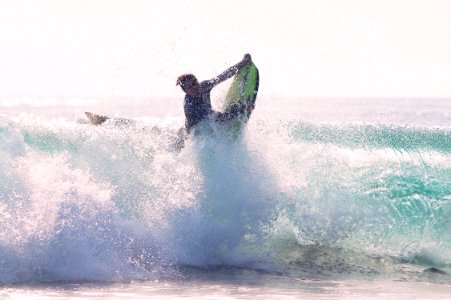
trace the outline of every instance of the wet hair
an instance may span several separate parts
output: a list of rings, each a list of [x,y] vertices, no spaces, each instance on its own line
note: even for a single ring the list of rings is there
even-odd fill
[[[176,85],[181,85],[183,87],[186,83],[190,81],[195,80],[197,81],[197,78],[192,74],[184,74],[180,76],[179,76],[177,80]]]

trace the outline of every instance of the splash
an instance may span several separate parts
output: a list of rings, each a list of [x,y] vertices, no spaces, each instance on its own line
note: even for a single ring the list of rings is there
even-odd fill
[[[345,272],[352,270],[372,274],[395,269],[398,264],[408,263],[412,266],[433,266],[447,269],[451,266],[451,205],[451,155],[448,128],[434,129],[368,125],[321,125],[302,122],[280,122],[275,125],[259,121],[249,124],[241,138],[232,143],[224,138],[224,129],[213,125],[205,132],[192,136],[180,152],[172,147],[177,127],[164,119],[121,126],[113,124],[99,126],[63,121],[2,118],[0,124],[0,282],[56,281],[116,281],[177,276],[183,266],[206,268],[223,266],[295,272],[306,269],[325,272]],[[382,259],[393,264],[386,268],[377,262]]]

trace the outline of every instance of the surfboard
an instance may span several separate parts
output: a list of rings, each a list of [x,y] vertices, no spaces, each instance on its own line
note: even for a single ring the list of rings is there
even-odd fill
[[[110,118],[106,116],[103,116],[91,113],[92,112],[85,112],[85,114],[89,122],[94,125],[99,125],[103,123]]]
[[[247,108],[245,112],[241,113],[236,117],[229,121],[227,125],[229,129],[229,131],[235,135],[239,133],[241,129],[249,119],[252,112],[255,106],[256,99],[259,86],[259,71],[253,62],[251,62],[241,68],[234,77],[232,83],[227,92],[223,110],[226,114],[237,107],[241,107],[245,104]]]
[[[95,125],[101,125],[105,123],[109,119],[108,124],[111,125],[121,126],[134,125],[136,124],[136,120],[126,119],[125,118],[111,117],[100,115],[89,112],[85,112],[85,114],[90,124]]]

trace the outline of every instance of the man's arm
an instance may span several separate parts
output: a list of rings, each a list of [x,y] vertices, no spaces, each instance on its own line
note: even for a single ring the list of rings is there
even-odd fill
[[[223,122],[228,121],[238,116],[238,115],[246,113],[249,117],[255,107],[254,103],[247,103],[249,104],[244,104],[240,105],[236,104],[230,109],[226,112],[215,112],[215,113],[214,117],[216,122]]]
[[[209,85],[211,88],[228,79],[235,75],[241,67],[242,67],[251,61],[251,56],[247,53],[240,62],[233,66],[229,68],[216,77],[212,79],[207,81]]]

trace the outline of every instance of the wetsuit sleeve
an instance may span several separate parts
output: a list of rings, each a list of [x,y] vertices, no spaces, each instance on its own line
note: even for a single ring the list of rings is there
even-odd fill
[[[241,66],[241,62],[229,68],[214,78],[206,81],[208,85],[209,88],[212,88],[222,82],[230,78],[236,74],[240,68]]]

